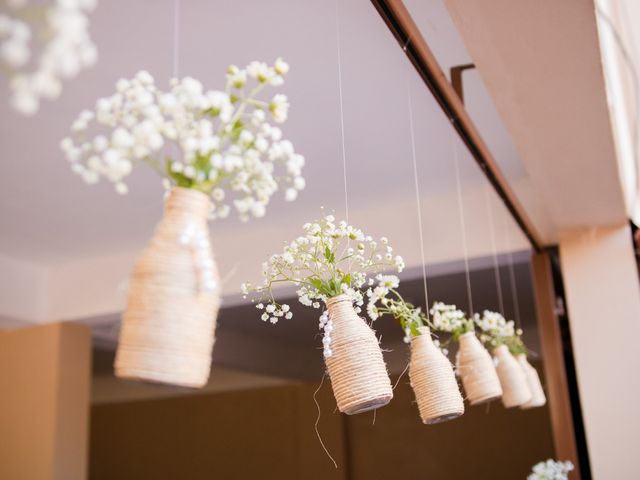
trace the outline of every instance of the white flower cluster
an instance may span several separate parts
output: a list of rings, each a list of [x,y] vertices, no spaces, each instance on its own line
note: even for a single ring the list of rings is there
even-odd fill
[[[190,247],[193,250],[199,282],[199,288],[203,291],[208,292],[212,292],[216,289],[217,285],[214,275],[214,262],[212,257],[208,231],[198,228],[193,224],[188,224],[181,235],[179,241],[181,245]]]
[[[263,264],[262,273],[264,278],[262,286],[254,287],[247,283],[242,285],[242,290],[245,295],[252,291],[264,295],[274,306],[272,287],[274,283],[288,282],[298,286],[297,294],[300,302],[304,305],[319,309],[328,298],[342,294],[346,295],[354,303],[356,312],[360,314],[364,301],[362,289],[367,283],[373,286],[374,280],[367,275],[394,268],[400,273],[405,266],[402,257],[393,254],[393,250],[385,237],[381,238],[379,242],[343,221],[336,223],[333,215],[329,215],[314,223],[308,223],[303,226],[306,235],[297,238],[285,246],[283,253],[272,255],[268,261]],[[393,281],[386,277],[379,277],[384,279],[385,284],[394,285]]]
[[[546,461],[540,462],[533,467],[532,472],[527,478],[527,480],[568,480],[568,473],[574,469],[574,465],[569,461],[558,461],[551,459]]]
[[[261,319],[266,322],[268,320],[273,324],[277,323],[279,319],[283,317],[287,319],[292,319],[292,313],[290,310],[290,306],[286,304],[279,305],[274,302],[266,305],[266,306],[262,303],[257,303],[256,308],[260,310],[264,310],[261,316]]]
[[[328,358],[332,356],[333,353],[331,349],[331,333],[333,330],[333,323],[329,316],[328,310],[325,310],[321,315],[319,319],[319,329],[324,331],[323,340],[322,338],[323,348],[323,352],[324,358]]]
[[[494,348],[504,343],[508,339],[515,335],[514,321],[510,320],[508,321],[500,313],[487,310],[484,310],[482,316],[478,314],[474,314],[474,323],[478,326],[481,331],[480,336],[480,340],[485,344],[487,344]]]
[[[436,330],[451,333],[464,333],[468,328],[469,323],[464,312],[460,310],[454,305],[448,305],[441,302],[435,302],[430,311],[432,323]]]
[[[0,13],[0,62],[9,73],[10,88],[12,93],[11,104],[19,112],[26,115],[31,115],[37,112],[42,98],[52,100],[58,98],[62,89],[62,80],[73,78],[82,70],[94,65],[97,60],[97,50],[88,33],[89,20],[86,14],[96,8],[97,0],[49,0],[43,5],[35,1],[31,6],[27,0],[7,0],[7,13]],[[31,44],[34,36],[30,23],[39,18],[43,19],[43,25],[33,26],[43,43],[39,45],[41,53],[34,63],[34,68],[27,72],[33,51]]]
[[[367,311],[368,316],[374,321],[379,318],[380,313],[376,304],[379,300],[384,306],[388,305],[390,309],[394,310],[398,308],[396,305],[390,304],[389,306],[389,299],[386,298],[391,290],[399,287],[399,278],[394,275],[386,275],[378,274],[375,278],[378,284],[373,287],[375,283],[373,279],[369,279],[369,287],[366,292],[368,298]]]
[[[268,103],[255,97],[265,86],[281,84],[289,66],[279,59],[273,68],[254,61],[243,71],[232,65],[227,72],[227,91],[206,91],[198,80],[188,77],[171,82],[171,91],[164,92],[157,88],[151,75],[143,70],[130,80],[122,79],[116,83],[116,94],[97,100],[94,111],[84,110],[72,125],[72,136],[62,140],[61,146],[74,171],[88,183],[96,183],[101,176],[114,183],[117,193],[127,193],[127,187],[124,181],[131,173],[134,163],[146,162],[163,176],[166,188],[172,185],[194,189],[210,195],[213,203],[212,218],[225,218],[233,204],[241,220],[248,220],[249,216],[263,217],[271,197],[281,185],[287,187],[285,198],[291,202],[305,186],[302,170],[304,157],[296,153],[291,142],[282,138],[282,130],[268,122],[268,116],[275,122],[283,122],[287,116],[288,103],[284,95],[278,94]],[[182,157],[163,161],[162,151],[170,143],[178,146]],[[257,85],[245,94],[247,77],[252,77]],[[102,127],[93,136],[89,135],[89,126]],[[283,168],[282,174],[276,176],[276,166]]]

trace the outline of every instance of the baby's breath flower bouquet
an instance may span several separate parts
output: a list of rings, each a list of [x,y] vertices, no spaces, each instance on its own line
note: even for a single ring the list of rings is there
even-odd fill
[[[503,391],[502,402],[506,408],[521,407],[532,400],[532,394],[527,379],[526,373],[510,351],[509,342],[516,334],[513,320],[508,321],[499,313],[485,310],[481,316],[476,314],[473,321],[481,329],[480,339],[493,353],[500,382]]]
[[[454,305],[449,305],[442,302],[435,302],[430,311],[433,327],[436,331],[450,334],[453,341],[458,341],[461,336],[467,333],[474,332],[474,323],[472,319],[467,318],[465,313]]]
[[[60,96],[62,89],[62,80],[76,77],[81,71],[94,65],[97,60],[97,50],[88,33],[89,22],[87,14],[96,8],[97,0],[49,0],[37,2],[26,0],[6,0],[0,14],[0,66],[8,77],[11,94],[10,102],[13,108],[24,115],[32,115],[38,111],[41,99],[55,100]],[[39,51],[38,57],[33,54],[35,50]]]
[[[320,318],[320,328],[324,330],[323,342],[325,359],[340,412],[351,414],[358,413],[385,405],[392,399],[392,389],[378,342],[372,329],[358,316],[364,303],[363,288],[375,284],[375,275],[392,268],[401,273],[404,267],[403,259],[394,253],[386,237],[377,240],[343,221],[336,224],[334,215],[327,215],[316,222],[304,224],[303,229],[305,234],[286,245],[282,253],[273,255],[263,266],[264,282],[258,287],[246,282],[242,287],[244,294],[252,294],[259,302],[256,306],[262,311],[261,320],[277,323],[280,318],[292,318],[289,305],[279,303],[275,298],[273,290],[275,285],[292,284],[298,287],[297,293],[299,300],[303,305],[315,308],[327,308]]]
[[[484,310],[481,317],[479,314],[474,315],[474,322],[480,330],[480,340],[489,348],[493,350],[501,345],[506,344],[515,336],[515,329],[513,320],[507,320],[500,313],[487,310]]]
[[[367,290],[368,302],[367,311],[372,320],[384,315],[390,315],[398,321],[405,334],[404,341],[411,344],[411,355],[409,367],[410,382],[415,394],[421,419],[426,424],[438,423],[460,417],[464,412],[464,404],[451,363],[446,356],[446,349],[440,350],[438,340],[433,340],[431,334],[432,324],[420,307],[415,306],[405,300],[397,290],[398,285],[397,278],[390,276],[378,276],[378,286]]]
[[[226,91],[205,91],[201,83],[190,77],[172,81],[170,92],[160,90],[149,73],[141,71],[132,80],[120,79],[113,95],[98,100],[94,111],[83,111],[72,126],[73,136],[62,141],[62,147],[75,171],[88,183],[96,183],[101,176],[114,183],[118,193],[127,193],[126,180],[135,165],[144,164],[156,170],[171,190],[165,204],[165,214],[150,243],[136,264],[130,282],[128,302],[124,315],[115,365],[117,376],[195,387],[203,386],[208,380],[220,294],[219,277],[209,241],[207,219],[227,217],[232,203],[241,220],[264,216],[269,199],[280,186],[287,186],[286,199],[293,200],[304,186],[301,171],[304,161],[275,124],[286,121],[289,106],[286,96],[279,94],[263,101],[259,94],[267,87],[281,85],[289,66],[279,58],[273,66],[253,61],[244,70],[231,65],[227,71]]]
[[[270,100],[261,100],[260,95],[265,88],[281,85],[290,66],[279,58],[272,68],[261,62],[252,62],[244,70],[232,65],[227,70],[227,86],[225,91],[205,90],[199,81],[190,77],[171,80],[171,89],[167,92],[160,90],[149,73],[141,70],[132,80],[122,79],[116,83],[116,93],[98,100],[94,110],[83,110],[72,126],[72,136],[61,141],[61,146],[71,164],[71,169],[91,185],[103,177],[114,183],[117,192],[123,194],[129,190],[125,182],[135,165],[144,164],[156,170],[163,179],[166,187],[176,186],[201,192],[209,197],[212,204],[211,218],[224,218],[229,214],[230,204],[234,206],[241,220],[264,216],[269,199],[281,187],[286,187],[286,200],[294,200],[306,184],[301,174],[305,159],[295,152],[291,142],[282,138],[282,131],[274,123],[283,123],[287,118],[289,104],[286,95],[276,93]],[[278,167],[283,171],[276,176]]]
[[[378,272],[390,269],[394,269],[400,272],[405,268],[403,258],[395,254],[386,237],[376,240],[343,221],[336,224],[334,215],[327,215],[316,222],[303,224],[304,235],[287,244],[281,254],[274,254],[263,265],[262,273],[264,278],[263,284],[257,287],[247,282],[241,286],[242,294],[257,293],[261,301],[256,307],[266,310],[261,319],[276,323],[282,316],[291,317],[288,305],[280,305],[276,300],[272,290],[275,286],[288,283],[298,286],[297,294],[301,304],[318,309],[324,306],[328,299],[345,294],[355,306],[356,313],[360,313],[364,302],[362,289],[375,283],[374,278],[382,279],[397,287],[399,281],[396,276],[388,275],[381,276]]]
[[[547,459],[549,460],[540,462],[533,466],[532,471],[528,476],[526,480],[568,480],[570,472],[574,470],[574,465],[569,461],[558,461],[551,459]]]

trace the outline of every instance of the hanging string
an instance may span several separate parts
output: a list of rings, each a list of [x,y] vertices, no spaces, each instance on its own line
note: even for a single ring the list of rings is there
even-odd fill
[[[179,55],[180,23],[180,0],[174,0],[173,5],[173,45],[172,68],[172,78],[178,78],[179,68]]]
[[[428,324],[430,320],[428,287],[427,284],[426,259],[424,247],[424,238],[421,203],[421,196],[419,184],[417,164],[415,138],[414,123],[409,71],[407,71],[406,80],[409,121],[411,145],[415,195],[416,199],[416,208],[419,231],[419,235],[421,258],[423,283],[425,302],[426,307],[425,312]],[[404,47],[405,53],[410,39],[408,39]]]
[[[497,247],[496,243],[495,228],[490,193],[490,187],[488,184],[485,189],[485,195],[488,213],[489,225],[490,225],[491,239],[493,255],[494,271],[495,275],[496,287],[500,311],[501,315],[505,315],[504,305],[499,264]]]
[[[517,286],[515,274],[514,261],[511,249],[510,235],[508,226],[509,225],[505,225],[506,235],[506,246],[508,253],[509,273],[511,288],[512,300],[514,308],[514,313],[516,326],[519,330],[521,328],[520,313],[520,309],[517,290]],[[506,218],[504,223],[506,224]]]
[[[474,312],[470,275],[466,231],[466,226],[460,176],[457,145],[452,133],[453,152],[457,189],[458,205],[462,231],[462,238],[464,262],[465,268],[466,284],[470,316],[473,316]]]
[[[339,107],[341,135],[341,143],[343,170],[344,201],[345,207],[345,221],[349,224],[348,190],[346,154],[345,139],[344,114],[343,99],[342,76],[341,42],[340,31],[340,19],[339,0],[336,0],[335,6],[336,14],[336,38],[337,60],[338,91],[339,95]],[[318,427],[321,416],[321,409],[316,397],[322,386],[327,373],[325,371],[319,385],[314,393],[313,398],[317,408],[317,416],[314,427],[317,437],[324,451],[337,470],[338,467],[337,463],[326,447],[319,432]],[[375,422],[375,410],[374,412],[374,424]]]
[[[346,158],[345,137],[344,114],[343,99],[342,76],[341,46],[340,27],[340,21],[339,0],[336,0],[336,33],[337,55],[338,84],[339,100],[340,123],[341,129],[341,146],[342,150],[343,172],[344,195],[345,211],[345,219],[348,225],[349,221],[348,196],[347,167]]]

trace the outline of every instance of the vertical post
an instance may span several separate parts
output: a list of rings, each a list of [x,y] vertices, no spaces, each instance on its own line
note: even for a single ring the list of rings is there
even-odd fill
[[[561,331],[556,312],[556,303],[550,257],[547,252],[533,254],[531,261],[539,332],[541,343],[548,401],[552,425],[553,436],[556,458],[563,460],[570,460],[576,467],[575,478],[580,479],[579,465],[575,433],[572,417],[571,401],[568,386]]]
[[[90,332],[86,326],[61,323],[55,323],[8,332],[0,332],[0,422],[0,478],[39,480],[85,480],[87,476],[88,433],[90,382],[91,347]]]
[[[637,436],[640,429],[640,417],[636,411],[640,386],[640,376],[637,371],[638,359],[638,342],[640,338],[640,287],[629,225],[625,223],[617,226],[562,231],[560,237],[560,259],[563,273],[565,293],[570,320],[574,357],[592,473],[595,479],[617,479],[636,478],[638,473],[637,458]]]

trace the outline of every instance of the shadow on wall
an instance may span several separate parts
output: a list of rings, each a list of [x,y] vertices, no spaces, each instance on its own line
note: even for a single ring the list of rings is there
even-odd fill
[[[501,480],[525,479],[533,464],[554,455],[547,407],[530,410],[506,410],[499,403],[469,408],[463,417],[440,425],[426,426],[420,422],[408,380],[405,376],[399,383],[392,403],[378,411],[375,421],[372,412],[350,417],[337,413],[329,384],[325,382],[318,396],[322,411],[319,428],[325,443],[340,467],[336,470],[320,446],[313,428],[317,413],[313,398],[316,385],[303,384],[214,394],[202,394],[157,400],[97,405],[93,407],[91,419],[90,480],[140,480],[213,479],[343,480],[434,479],[460,480],[474,478]]]

